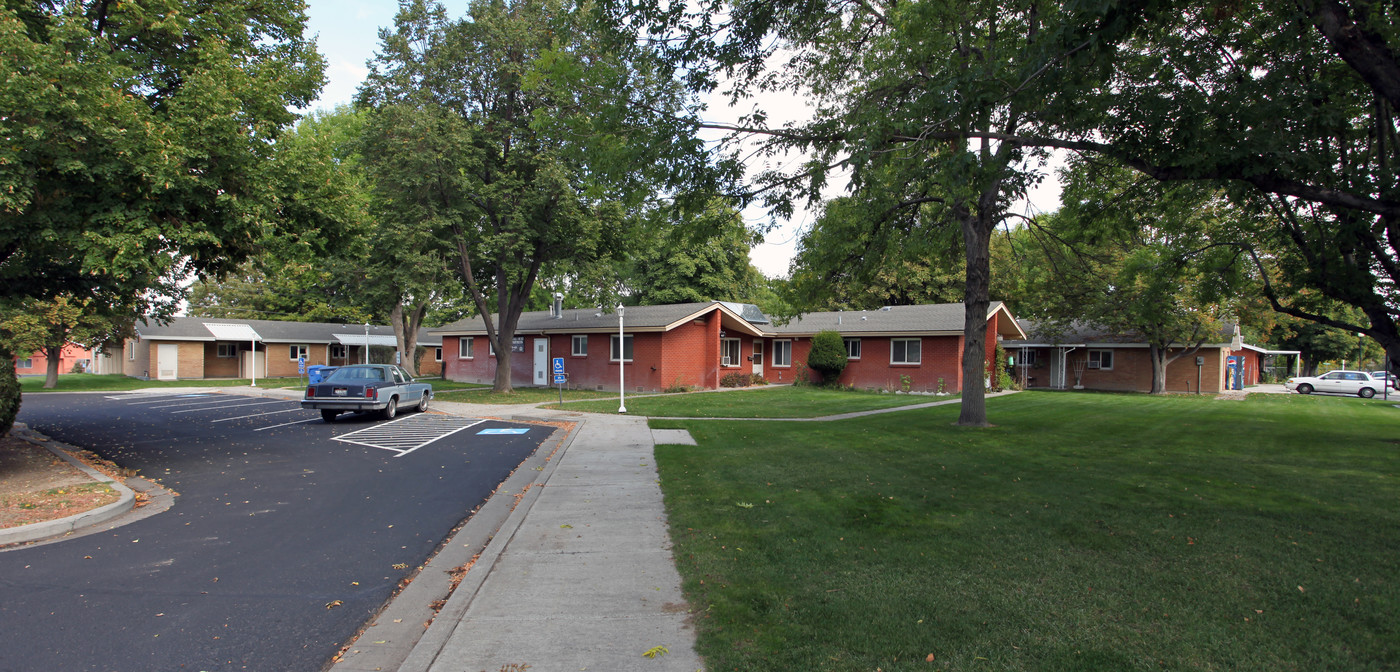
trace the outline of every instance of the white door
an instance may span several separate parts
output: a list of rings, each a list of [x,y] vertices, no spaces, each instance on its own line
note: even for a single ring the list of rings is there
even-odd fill
[[[179,348],[178,344],[158,344],[157,351],[157,362],[156,367],[158,380],[176,380],[178,376],[178,362]]]
[[[754,376],[762,376],[764,372],[764,345],[761,340],[755,339],[753,343],[752,367]]]
[[[243,351],[242,364],[240,367],[240,374],[242,378],[267,378],[267,373],[265,355],[265,351]]]
[[[536,338],[534,341],[534,384],[538,386],[548,386],[549,382],[549,363],[548,342],[548,338]]]

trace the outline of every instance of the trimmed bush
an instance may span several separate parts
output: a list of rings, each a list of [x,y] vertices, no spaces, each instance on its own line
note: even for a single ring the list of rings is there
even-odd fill
[[[812,340],[812,345],[807,361],[808,367],[821,375],[823,384],[838,385],[837,380],[847,365],[847,357],[843,338],[837,331],[827,330],[816,333]]]
[[[8,353],[0,353],[0,436],[7,434],[13,425],[21,406],[21,388],[16,376],[13,360]]]
[[[742,387],[747,387],[750,383],[751,379],[749,374],[739,373],[729,373],[722,377],[720,383],[721,387],[735,388]]]

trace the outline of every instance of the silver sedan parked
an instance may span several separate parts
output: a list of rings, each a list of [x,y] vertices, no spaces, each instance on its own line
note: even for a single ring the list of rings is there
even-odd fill
[[[1370,398],[1385,390],[1384,379],[1374,378],[1368,372],[1336,370],[1316,377],[1290,377],[1285,383],[1286,389],[1303,394],[1309,394],[1315,392],[1357,395],[1363,398]]]

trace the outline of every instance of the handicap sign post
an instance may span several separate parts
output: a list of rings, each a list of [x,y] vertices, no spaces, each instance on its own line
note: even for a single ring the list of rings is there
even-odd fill
[[[297,361],[298,363],[298,370],[299,376],[306,374],[306,360],[305,356],[299,356]]]
[[[560,357],[552,358],[552,365],[553,383],[557,385],[559,392],[560,404],[563,404],[562,393],[562,387],[566,380],[567,376],[564,370],[564,358]]]

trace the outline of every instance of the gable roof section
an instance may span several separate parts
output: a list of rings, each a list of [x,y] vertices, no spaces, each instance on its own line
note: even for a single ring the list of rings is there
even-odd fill
[[[965,308],[963,303],[944,303],[885,307],[877,310],[855,311],[835,311],[808,313],[784,325],[774,325],[767,328],[771,335],[790,336],[809,336],[824,330],[836,330],[844,336],[925,335],[963,335]],[[1024,333],[1002,301],[992,301],[988,308],[987,319],[1000,312],[1004,319],[998,319],[998,333],[1005,338],[1024,337]]]
[[[629,306],[624,308],[623,325],[626,332],[660,332],[669,331],[689,321],[701,318],[714,311],[720,311],[722,328],[740,330],[755,336],[763,335],[762,331],[725,303],[716,301],[691,303],[647,306]],[[615,312],[603,312],[597,308],[582,309],[565,309],[560,317],[554,317],[550,311],[534,311],[521,314],[515,333],[521,335],[572,333],[610,333],[618,331],[618,317]],[[430,331],[440,336],[486,335],[485,322],[477,315]],[[493,323],[498,324],[499,315],[492,314]]]
[[[208,325],[239,325],[249,327],[259,335],[258,341],[266,343],[341,343],[340,335],[359,337],[354,343],[364,342],[364,325],[263,320],[247,320],[223,318],[176,317],[168,324],[161,324],[144,319],[135,323],[139,338],[176,341],[243,341],[242,335],[235,339],[217,337]],[[393,328],[386,325],[370,325],[371,344],[377,345],[381,337],[394,338]],[[441,345],[441,337],[424,329],[419,329],[418,345],[425,347],[437,347]]]
[[[1022,325],[1027,335],[1024,339],[1003,342],[1004,347],[1147,347],[1148,343],[1143,335],[1132,331],[1118,332],[1081,322],[1072,322],[1060,332],[1039,321],[1023,320]],[[1226,323],[1214,338],[1203,343],[1203,347],[1228,347],[1233,336],[1234,323]]]

